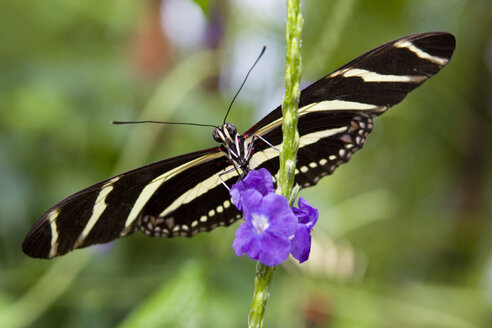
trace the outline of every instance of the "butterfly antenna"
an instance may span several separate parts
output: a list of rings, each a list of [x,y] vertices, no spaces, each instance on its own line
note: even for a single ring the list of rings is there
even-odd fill
[[[184,122],[169,122],[161,121],[145,120],[143,121],[112,121],[111,123],[115,125],[134,124],[144,124],[149,123],[156,124],[177,125],[200,126],[205,127],[210,127],[217,128],[217,126],[209,124],[192,123]]]
[[[262,50],[258,57],[254,63],[249,70],[244,79],[239,89],[236,93],[231,102],[227,111],[224,119],[223,124],[225,124],[227,117],[229,113],[236,98],[240,92],[249,76],[251,72],[260,59],[263,55],[266,49],[266,46],[263,46]]]

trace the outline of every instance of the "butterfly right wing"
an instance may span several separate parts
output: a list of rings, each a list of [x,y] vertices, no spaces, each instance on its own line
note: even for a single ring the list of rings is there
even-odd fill
[[[332,173],[340,165],[348,161],[354,153],[362,147],[373,126],[373,119],[404,99],[406,95],[438,72],[449,62],[455,47],[455,39],[452,34],[441,32],[429,32],[407,36],[389,42],[366,53],[302,90],[300,97],[298,126],[300,146],[298,151],[295,182],[304,188],[316,184],[321,177]],[[243,135],[248,142],[252,142],[254,135],[258,135],[276,148],[281,150],[282,136],[281,125],[282,115],[280,105]],[[266,167],[274,176],[279,169],[278,152],[260,139],[256,138],[250,165],[251,169]]]

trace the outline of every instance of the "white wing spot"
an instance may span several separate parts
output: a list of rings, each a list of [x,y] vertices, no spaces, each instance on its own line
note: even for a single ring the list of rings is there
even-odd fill
[[[314,168],[318,167],[317,166],[317,163],[315,162],[311,162],[310,164],[309,162],[309,167]]]
[[[215,211],[216,210],[212,209],[208,212],[208,216],[211,217],[215,215]]]
[[[200,222],[207,222],[208,219],[207,216],[203,215],[202,217],[201,215]]]
[[[222,213],[224,209],[223,206],[219,205],[216,209],[217,213]]]
[[[225,200],[223,204],[223,206],[225,209],[229,208],[231,203],[230,202],[229,200]]]
[[[305,173],[309,170],[307,166],[302,166],[300,169],[301,172],[304,173]]]
[[[319,162],[320,165],[323,166],[328,162],[326,159],[321,159]],[[333,156],[335,155],[332,155],[329,157]]]
[[[197,226],[198,225],[198,221],[196,220],[195,220],[191,223],[191,227],[193,228]]]

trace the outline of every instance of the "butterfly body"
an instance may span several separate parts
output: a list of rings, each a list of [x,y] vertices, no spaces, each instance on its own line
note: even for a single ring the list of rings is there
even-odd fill
[[[248,147],[244,135],[238,135],[236,126],[231,123],[225,123],[220,127],[214,128],[213,137],[215,141],[222,143],[221,147],[223,152],[226,153],[229,158],[230,162],[234,167],[235,170],[240,170],[239,175],[242,179],[249,171],[249,160],[251,155],[252,149]]]
[[[67,198],[46,212],[29,231],[22,246],[24,252],[31,257],[50,258],[64,254],[74,249],[107,242],[140,230],[147,235],[159,237],[192,236],[197,233],[232,224],[242,216],[231,203],[227,187],[241,179],[250,170],[265,168],[275,175],[279,168],[279,151],[282,147],[281,110],[279,106],[242,135],[238,134],[234,124],[226,123],[214,130],[213,137],[220,145],[212,148],[156,162],[116,176],[89,187]],[[392,106],[403,100],[407,94],[437,73],[449,62],[455,47],[455,37],[444,32],[429,32],[403,37],[385,44],[366,53],[302,90],[300,98],[298,128],[300,138],[294,182],[303,188],[314,185],[323,177],[332,173],[340,165],[350,160],[353,154],[362,147],[373,127],[373,120]]]

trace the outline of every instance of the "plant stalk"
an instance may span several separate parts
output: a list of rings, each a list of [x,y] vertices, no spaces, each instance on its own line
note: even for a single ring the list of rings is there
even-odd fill
[[[283,140],[280,156],[280,167],[277,179],[278,185],[276,191],[290,200],[294,185],[294,181],[297,151],[299,144],[299,135],[297,129],[298,109],[300,94],[300,82],[302,66],[301,61],[301,34],[303,22],[303,18],[301,12],[301,0],[287,0],[286,46],[285,81],[285,93],[282,104],[282,112],[283,118],[282,122]],[[275,267],[264,266],[259,260],[257,263],[254,284],[254,293],[248,318],[248,328],[259,328],[263,327],[263,322],[266,306],[269,296],[269,288]]]

